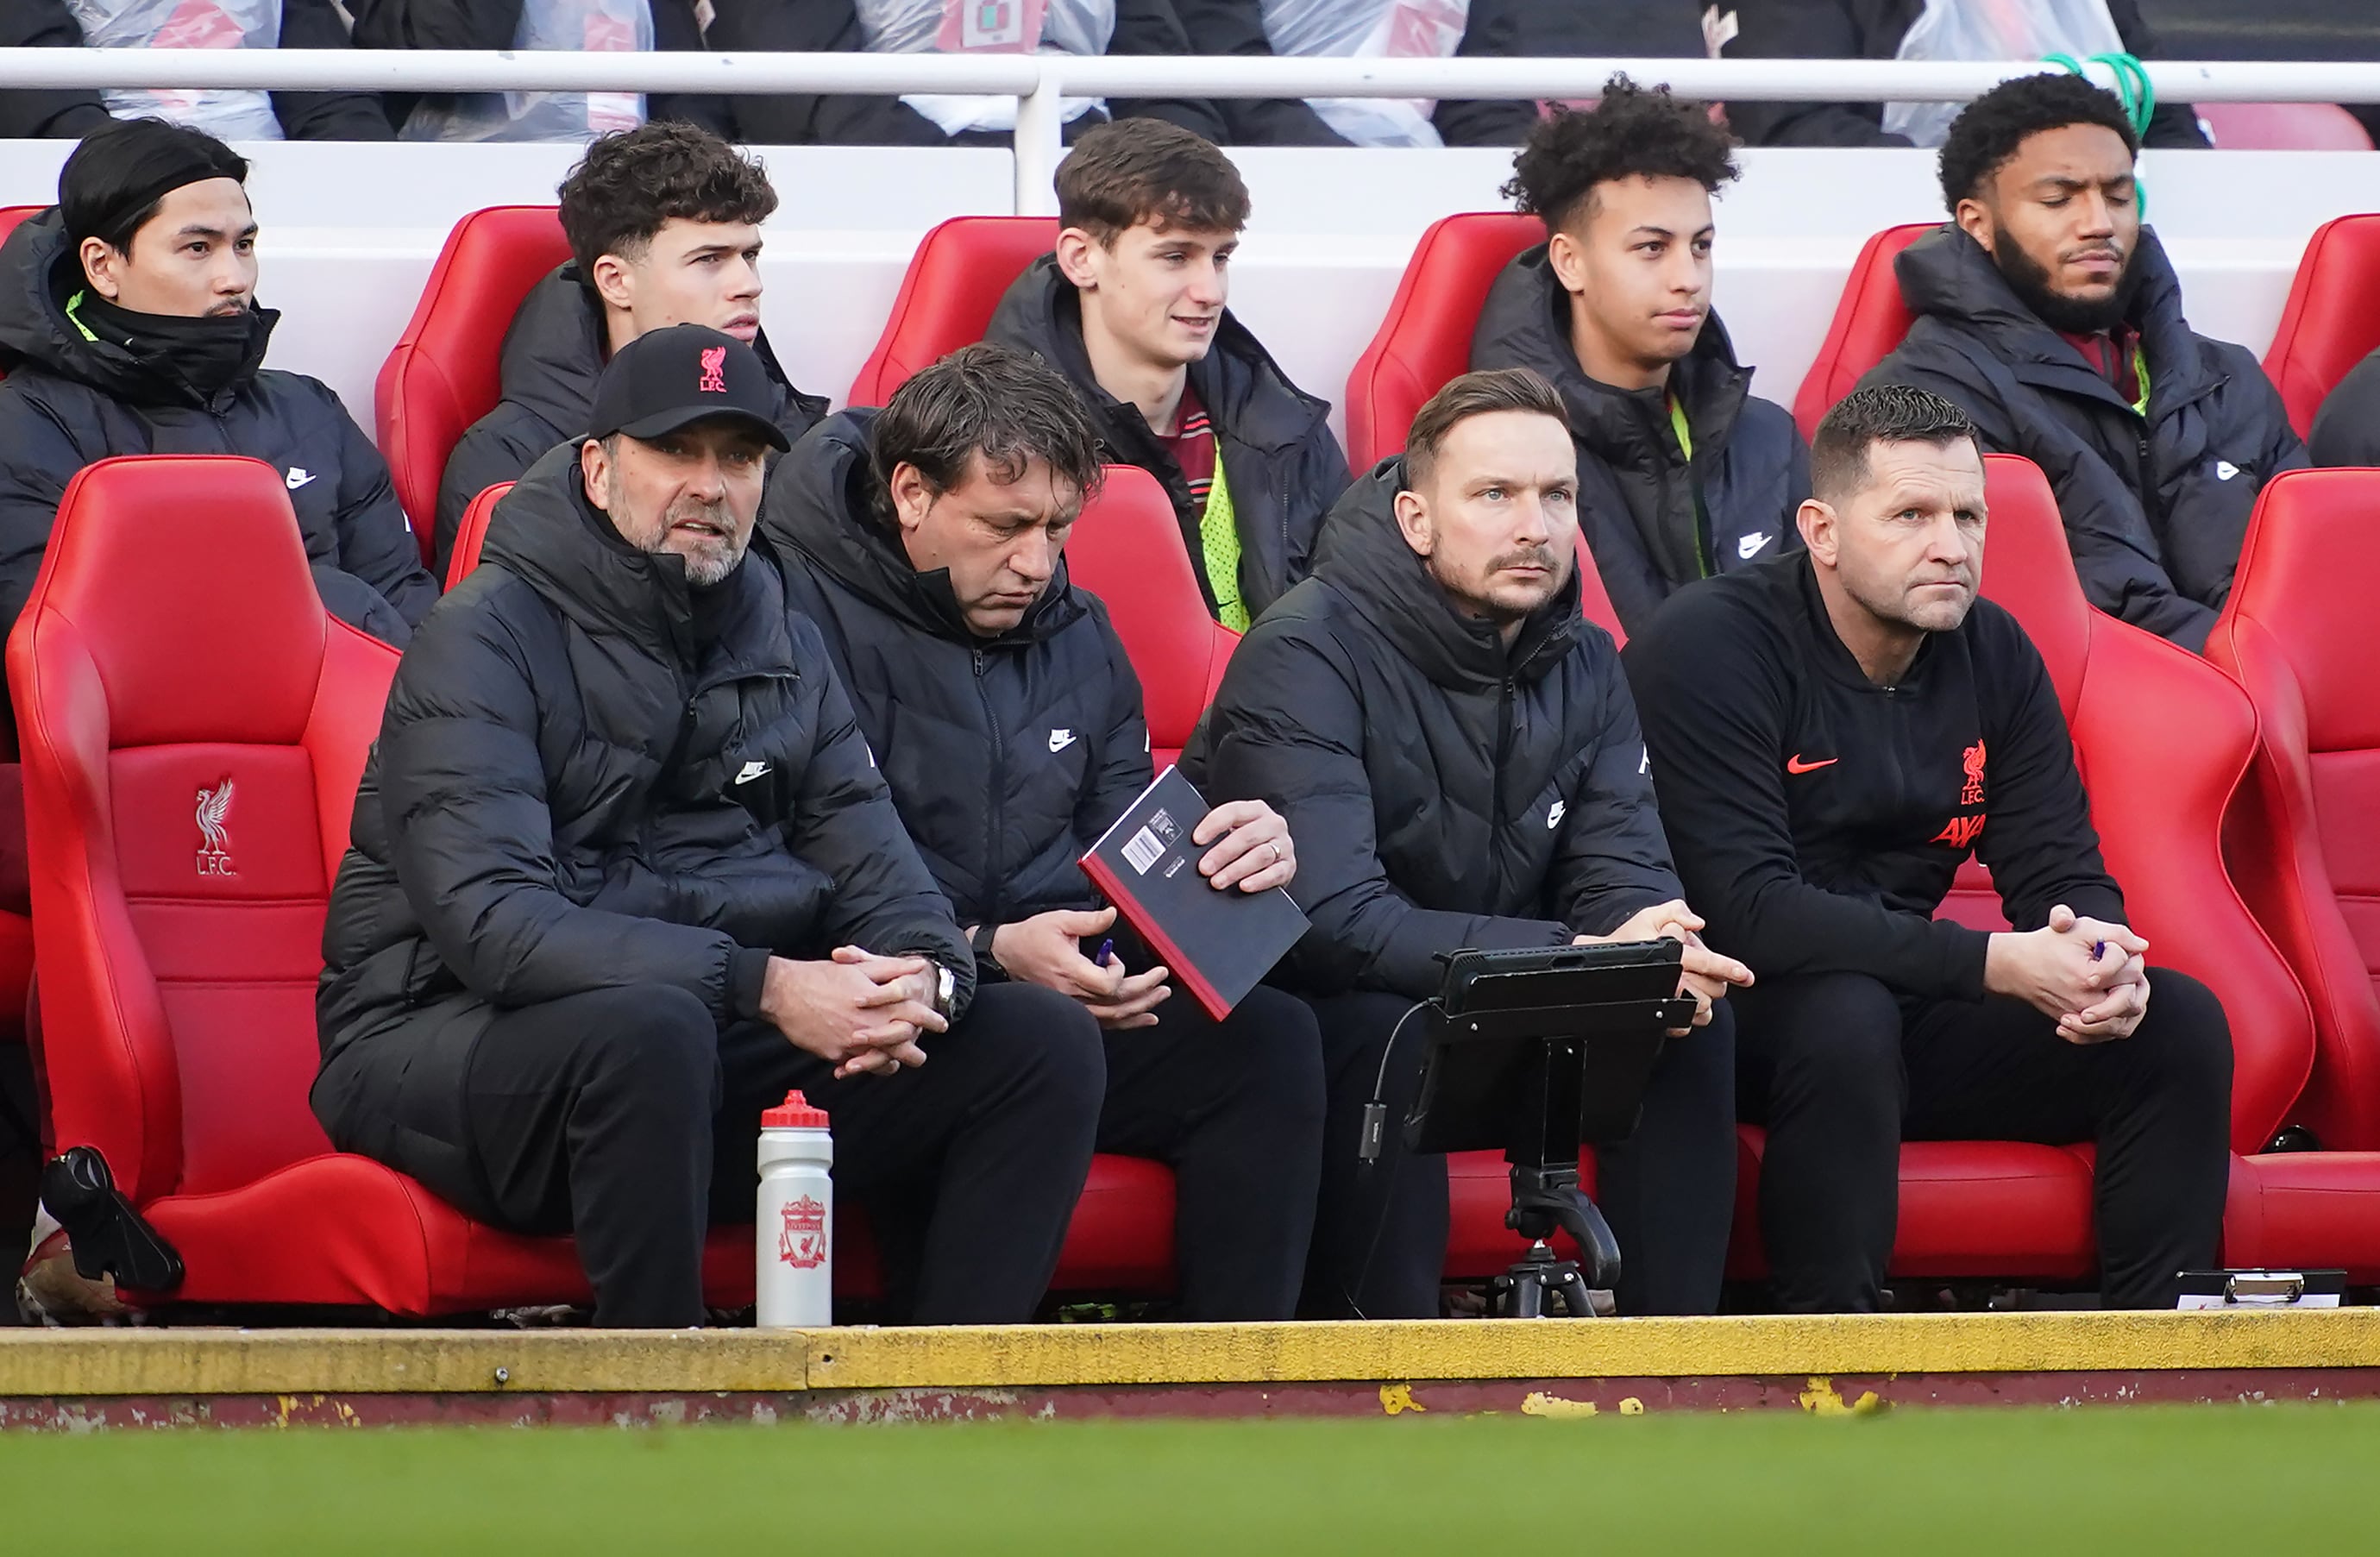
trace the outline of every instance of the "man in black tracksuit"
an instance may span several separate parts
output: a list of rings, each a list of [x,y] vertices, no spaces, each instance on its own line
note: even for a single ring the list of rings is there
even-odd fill
[[[1286,815],[1307,856],[1295,893],[1313,922],[1281,975],[1311,1001],[1321,1026],[1329,1089],[1322,1192],[1304,1307],[1312,1316],[1435,1316],[1449,1221],[1444,1158],[1405,1154],[1391,1126],[1386,1161],[1358,1168],[1360,1119],[1378,1090],[1394,1122],[1411,1112],[1427,1046],[1418,1022],[1399,1022],[1441,986],[1441,955],[1461,949],[1560,946],[1579,939],[1642,940],[1668,932],[1689,941],[1685,967],[1708,1024],[1671,1040],[1658,1064],[1635,1136],[1601,1150],[1598,1193],[1623,1255],[1619,1303],[1627,1313],[1710,1313],[1718,1298],[1734,1186],[1731,1027],[1713,998],[1750,975],[1699,945],[1661,834],[1630,697],[1609,636],[1582,618],[1576,570],[1573,463],[1560,398],[1536,375],[1512,370],[1458,377],[1417,415],[1407,456],[1384,462],[1343,497],[1326,523],[1317,573],[1267,614],[1241,645],[1183,764],[1209,796],[1264,798]]]
[[[403,1169],[476,1217],[523,1233],[575,1232],[601,1325],[699,1324],[703,1228],[750,1214],[759,1113],[797,1087],[832,1116],[837,1188],[868,1206],[931,1202],[917,1238],[893,1240],[894,1307],[925,1323],[1025,1320],[1046,1285],[1088,1165],[1103,1071],[1095,1022],[1066,1000],[1023,986],[977,991],[966,942],[905,833],[815,627],[789,603],[783,567],[765,541],[749,545],[774,427],[772,383],[751,348],[718,332],[689,324],[650,333],[615,355],[598,385],[586,442],[552,450],[496,510],[481,565],[418,636],[397,672],[327,914],[318,1016],[323,1056],[311,1103],[333,1142]]]
[[[1070,386],[1036,359],[981,344],[955,353],[908,380],[883,409],[832,417],[776,465],[765,506],[767,530],[797,562],[789,576],[791,602],[820,626],[905,823],[972,939],[980,978],[1041,983],[1078,999],[1107,1028],[1109,1088],[1098,1140],[1101,1150],[1158,1159],[1174,1168],[1182,1318],[1199,1321],[1293,1318],[1314,1215],[1323,1110],[1321,1052],[1312,1013],[1292,994],[1259,986],[1220,1024],[1167,986],[1164,967],[1084,954],[1119,928],[1076,862],[1154,779],[1138,680],[1099,601],[1069,583],[1061,549],[1098,465],[1095,435]],[[1281,820],[1259,803],[1212,811],[1197,835],[1243,866],[1210,877],[1217,888],[1288,885],[1295,863]]]
[[[2375,351],[2349,371],[2325,398],[2308,439],[2313,464],[2325,467],[2380,467],[2380,351]]]
[[[654,123],[597,140],[560,186],[558,215],[575,257],[535,285],[517,309],[502,346],[500,402],[457,441],[443,473],[435,525],[435,560],[444,572],[463,515],[482,489],[514,480],[540,456],[582,428],[597,378],[612,353],[647,330],[685,322],[706,324],[751,344],[768,369],[776,400],[775,422],[790,443],[823,416],[828,402],[794,388],[759,330],[759,225],[774,212],[778,199],[760,165],[707,129],[683,123]]]
[[[1626,649],[1654,781],[1679,871],[1716,939],[1749,962],[1761,982],[1737,1003],[1743,1108],[1768,1129],[1759,1208],[1778,1305],[1791,1311],[1866,1311],[1877,1307],[1896,1230],[1898,1148],[1905,1137],[2096,1141],[2096,1211],[2104,1298],[2112,1307],[2170,1307],[2176,1272],[2214,1259],[2225,1196],[2231,1052],[2223,1010],[2203,985],[2169,968],[2144,969],[2145,943],[2125,927],[2123,897],[2104,868],[2060,705],[2039,656],[2011,615],[1974,594],[1984,546],[1984,473],[1972,425],[1957,407],[1926,392],[1888,386],[1858,389],[1831,412],[1813,442],[1814,498],[1800,514],[1808,554],[1779,558],[1676,597]],[[1989,866],[2013,931],[1990,935],[1933,916],[1971,852]]]
[[[1732,0],[1712,13],[1726,16],[1725,57],[1808,60],[1944,57],[1910,51],[1909,35],[1928,8],[1925,0]],[[1922,134],[1918,140],[1885,129],[1886,105],[1878,103],[1730,103],[1727,109],[1730,124],[1747,144],[1766,146],[1901,146],[1939,143]],[[2161,102],[2153,112],[2144,140],[2149,146],[2203,148],[2208,144],[2191,105]],[[2155,48],[2137,0],[2106,0],[2106,10],[2122,50],[2146,58]],[[2054,42],[2014,56],[2034,59],[2056,51],[2085,55],[2099,52],[2078,39]],[[1990,12],[1982,0],[1957,0],[1950,9]]]
[[[1061,229],[1055,251],[1026,270],[1002,298],[985,338],[1038,355],[1073,382],[1091,412],[1109,459],[1148,469],[1168,491],[1211,614],[1238,631],[1306,574],[1321,517],[1347,484],[1346,456],[1328,426],[1329,404],[1299,391],[1227,308],[1227,265],[1249,214],[1248,194],[1234,167],[1213,145],[1170,124],[1140,119],[1092,129],[1067,156],[1056,175]]]
[[[1578,454],[1581,523],[1598,573],[1624,631],[1635,632],[1678,587],[1798,546],[1791,516],[1808,491],[1805,448],[1788,411],[1748,392],[1754,371],[1740,364],[1711,305],[1712,193],[1737,175],[1730,140],[1700,104],[1673,99],[1666,88],[1646,91],[1621,76],[1610,79],[1595,112],[1558,112],[1533,129],[1504,193],[1546,223],[1549,241],[1517,257],[1497,279],[1481,311],[1471,352],[1472,368],[1528,367],[1556,385],[1568,407]]]
[[[1862,381],[1925,387],[1959,404],[1975,421],[1985,449],[2023,455],[2043,468],[2056,493],[2086,598],[2102,611],[2199,651],[2228,593],[2249,518],[2264,482],[2307,461],[2277,393],[2246,348],[2198,335],[2184,318],[2180,283],[2153,231],[2141,224],[2131,123],[2113,96],[2070,75],[2019,77],[1973,101],[1953,126],[1940,153],[1942,190],[1955,220],[1906,249],[1896,262],[1902,297],[1916,319],[1904,344]]]
[[[66,486],[83,467],[110,456],[148,454],[240,455],[263,459],[282,474],[324,605],[348,623],[400,646],[438,599],[380,455],[330,388],[313,378],[261,368],[278,313],[256,305],[255,221],[244,189],[247,163],[212,136],[152,119],[105,128],[78,146],[60,174],[60,205],[16,227],[0,249],[0,632],[12,626],[33,584]]]

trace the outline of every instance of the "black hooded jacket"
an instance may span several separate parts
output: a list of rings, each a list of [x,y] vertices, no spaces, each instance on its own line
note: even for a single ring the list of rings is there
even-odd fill
[[[1007,923],[1055,909],[1097,907],[1099,899],[1075,863],[1153,778],[1140,686],[1100,602],[1069,583],[1063,566],[1018,626],[994,639],[977,637],[961,616],[945,571],[919,574],[875,505],[865,439],[875,410],[853,410],[830,419],[774,466],[762,514],[771,536],[787,553],[790,601],[819,626],[910,834],[964,925]]]
[[[2380,351],[2374,352],[2347,373],[2325,398],[2312,428],[2309,442],[2313,462],[2324,467],[2380,467]]]
[[[1974,417],[1986,450],[2022,455],[2042,467],[2055,491],[2084,592],[2093,605],[2193,650],[2201,650],[2228,591],[2258,491],[2271,477],[2308,460],[2277,393],[2246,348],[2197,335],[2184,319],[2180,282],[2152,229],[2143,228],[2134,260],[2140,281],[2128,324],[2139,338],[2150,388],[2145,418],[2065,339],[2026,308],[1984,249],[1959,228],[1948,225],[1905,249],[1896,263],[1902,297],[1916,319],[1903,345],[1861,381],[1917,385],[1950,398]]]
[[[1470,361],[1473,369],[1528,368],[1556,385],[1570,414],[1578,456],[1581,521],[1598,572],[1625,631],[1638,632],[1663,599],[1686,583],[1800,547],[1794,512],[1808,492],[1807,451],[1788,411],[1747,393],[1755,370],[1740,365],[1718,315],[1709,314],[1691,353],[1672,366],[1669,390],[1630,391],[1601,383],[1584,373],[1569,341],[1569,295],[1553,273],[1544,245],[1515,258],[1493,285],[1476,326]],[[1667,401],[1672,392],[1686,414],[1693,455],[1690,462],[1677,441]]]
[[[600,302],[572,260],[540,281],[524,298],[505,334],[500,362],[502,399],[468,430],[451,453],[442,478],[435,523],[435,557],[443,577],[463,515],[480,490],[514,480],[556,444],[583,432],[606,356],[606,327]],[[776,420],[790,441],[796,440],[824,415],[829,402],[792,387],[762,335],[753,343],[779,389]]]
[[[1209,415],[1221,478],[1227,481],[1242,542],[1240,598],[1252,620],[1307,574],[1322,517],[1349,483],[1345,455],[1328,423],[1330,405],[1293,386],[1251,333],[1226,310],[1207,357],[1188,368],[1190,386]],[[1109,460],[1147,469],[1163,484],[1172,500],[1187,550],[1213,613],[1217,602],[1206,578],[1197,507],[1178,466],[1135,407],[1122,403],[1098,384],[1083,341],[1079,295],[1049,255],[1026,270],[1003,297],[986,332],[987,340],[1035,353],[1074,382],[1092,414]]]
[[[1460,615],[1397,530],[1391,505],[1404,480],[1402,459],[1390,458],[1352,487],[1326,521],[1317,571],[1251,627],[1183,762],[1209,800],[1262,798],[1284,816],[1300,846],[1294,894],[1314,923],[1284,966],[1293,983],[1309,994],[1373,989],[1425,999],[1441,983],[1437,954],[1459,949],[1562,946],[1576,933],[1607,933],[1637,910],[1681,894],[1655,804],[1633,706],[1610,636],[1583,618],[1576,577],[1524,622],[1509,649],[1490,624]]]
[[[400,646],[439,597],[392,487],[387,465],[331,389],[314,378],[260,367],[277,312],[254,309],[249,359],[229,387],[209,396],[188,383],[165,352],[143,352],[93,337],[66,311],[83,279],[55,208],[18,225],[0,249],[0,633],[12,626],[34,582],[64,492],[77,471],[105,457],[147,454],[239,455],[261,458],[283,472],[323,602],[344,620]]]
[[[813,626],[787,604],[780,564],[763,540],[715,590],[690,590],[680,560],[630,548],[583,496],[575,450],[557,448],[531,468],[496,511],[481,565],[424,625],[398,669],[326,918],[317,1017],[324,1061],[313,1104],[334,1143],[392,1162],[457,1139],[447,1118],[468,1045],[496,1008],[528,1006],[585,991],[657,982],[697,994],[722,1022],[756,1016],[768,953],[819,959],[840,943],[935,958],[972,991],[972,957],[905,834]]]

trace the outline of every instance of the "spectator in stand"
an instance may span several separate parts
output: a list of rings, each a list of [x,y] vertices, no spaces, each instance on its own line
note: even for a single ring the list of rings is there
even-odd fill
[[[1219,1023],[1171,987],[1168,969],[1121,927],[1076,863],[1154,779],[1139,681],[1100,602],[1069,581],[1062,547],[1099,468],[1096,433],[1073,387],[1039,361],[993,345],[967,346],[905,382],[883,411],[850,410],[830,420],[777,463],[763,507],[768,535],[790,552],[789,599],[821,632],[905,825],[971,939],[979,979],[1042,985],[1077,1003],[1105,1028],[1109,1081],[1099,1150],[1163,1161],[1174,1170],[1181,1317],[1191,1320],[1281,1320],[1293,1317],[1314,1215],[1323,1113],[1322,1054],[1312,1012],[1292,994],[1260,985]],[[1282,819],[1259,800],[1216,805],[1194,833],[1211,888],[1251,894],[1291,885],[1297,860]]]
[[[995,5],[959,4],[956,0],[713,0],[717,13],[707,35],[711,47],[725,52],[924,54],[1044,54],[1170,57],[1192,53],[1171,0],[1019,0]],[[930,145],[1008,146],[1014,126],[1015,102],[1012,98],[913,93],[899,97],[818,94],[737,97],[734,107],[742,140],[763,144]],[[1103,101],[1081,98],[1063,99],[1066,140],[1109,119],[1145,116],[1165,119],[1214,141],[1225,133],[1215,107],[1204,100],[1168,98]]]
[[[357,46],[387,49],[624,52],[700,51],[705,47],[698,0],[348,0]],[[725,100],[716,95],[529,91],[392,97],[390,111],[406,140],[582,140],[653,119],[688,121],[726,136],[735,132]]]
[[[2380,467],[2380,351],[2374,352],[2342,378],[2325,399],[2310,433],[2311,462],[2325,467]]]
[[[582,428],[602,365],[622,347],[650,330],[685,322],[707,324],[754,347],[779,397],[775,422],[790,443],[823,416],[828,402],[793,387],[759,327],[761,225],[779,203],[762,166],[705,128],[680,123],[654,123],[599,138],[559,187],[559,218],[575,256],[531,288],[505,335],[501,363],[503,398],[457,442],[443,475],[435,524],[435,550],[442,575],[465,511],[480,490],[518,477],[539,456]]]
[[[378,95],[367,92],[278,92],[154,89],[19,89],[0,91],[0,140],[41,138],[80,139],[116,118],[160,117],[229,140],[388,140],[392,132]],[[12,0],[0,10],[0,47],[123,48],[346,48],[350,36],[334,0]]]
[[[703,1229],[751,1213],[759,1113],[797,1087],[832,1118],[836,1187],[860,1203],[929,1200],[908,1267],[894,1260],[896,1308],[920,1322],[1021,1322],[1047,1285],[1089,1163],[1104,1071],[1096,1020],[1074,1001],[1023,983],[978,989],[966,942],[905,833],[815,626],[788,602],[783,565],[753,534],[768,447],[783,447],[773,383],[747,345],[692,323],[640,335],[606,366],[581,442],[551,450],[506,495],[490,531],[486,565],[428,622],[398,668],[328,908],[318,1011],[323,1058],[311,1101],[331,1140],[407,1171],[477,1217],[522,1233],[574,1232],[601,1326],[700,1325]]]
[[[1348,483],[1345,456],[1328,424],[1329,404],[1294,387],[1252,334],[1226,309],[1229,264],[1249,213],[1249,195],[1234,166],[1214,145],[1176,126],[1154,121],[1122,121],[1089,131],[1056,172],[1061,229],[1054,252],[1025,270],[1000,302],[986,338],[1036,354],[1063,373],[1088,405],[1110,459],[1148,469],[1168,490],[1211,613],[1238,631],[1306,574],[1321,517]]]
[[[2224,1010],[2202,983],[2144,961],[2149,943],[2127,927],[2123,896],[2105,870],[2063,712],[2040,656],[2010,614],[1977,596],[1986,530],[1985,474],[1973,424],[1954,404],[1921,389],[1863,385],[1828,414],[1813,440],[1813,496],[1797,516],[1807,548],[1679,593],[1625,650],[1654,785],[1681,878],[1718,939],[1760,973],[1736,1004],[1745,1116],[1767,1126],[1758,1209],[1777,1305],[1791,1312],[1871,1311],[1878,1308],[1895,1235],[1900,1144],[1909,1138],[2096,1142],[2095,1216],[2104,1301],[2112,1308],[2172,1308],[2180,1271],[2214,1263],[2224,1210],[2232,1053]],[[1987,864],[2011,930],[1991,934],[1935,916],[1970,853]]]
[[[2150,56],[2155,43],[2136,0],[1730,0],[1716,9],[1730,14],[1734,30],[1725,46],[1726,58],[1897,59],[1918,61],[2034,61],[2060,53],[2081,59],[2107,52]],[[1955,103],[1730,103],[1728,119],[1748,145],[1940,147],[1961,106]],[[2142,140],[2150,147],[2206,148],[2208,141],[2189,104],[2160,103]]]
[[[1862,382],[1925,387],[1961,406],[1975,421],[1984,448],[2022,455],[2042,467],[2054,486],[2085,594],[2095,606],[2198,651],[2228,591],[2249,517],[2264,481],[2307,460],[2277,393],[2247,349],[2196,335],[2184,317],[2180,282],[2155,233],[2142,222],[2133,163],[2137,146],[2129,118],[2114,96],[2070,74],[2019,77],[1977,98],[1957,119],[1939,153],[1941,190],[1954,220],[1905,249],[1896,262],[1901,294],[1915,320],[1904,343]]]
[[[0,247],[0,633],[13,625],[30,590],[67,483],[83,466],[115,456],[149,453],[225,454],[256,456],[281,469],[325,606],[347,622],[401,646],[438,598],[379,454],[329,386],[307,376],[261,368],[278,313],[255,303],[257,225],[243,186],[249,164],[214,137],[152,118],[115,123],[91,135],[66,160],[57,206],[20,225]]]
[[[1325,522],[1317,572],[1266,614],[1239,647],[1183,765],[1210,799],[1263,799],[1281,812],[1305,852],[1297,891],[1313,926],[1275,976],[1308,999],[1320,1024],[1328,1088],[1321,1194],[1303,1308],[1309,1317],[1429,1318],[1437,1315],[1449,1215],[1445,1158],[1406,1153],[1393,1126],[1368,1172],[1357,1162],[1362,1116],[1377,1096],[1391,1122],[1408,1115],[1421,1083],[1427,1040],[1398,1026],[1439,988],[1442,953],[1671,937],[1686,941],[1684,986],[1701,1007],[1694,1030],[1673,1036],[1656,1065],[1637,1132],[1599,1150],[1599,1195],[1623,1257],[1618,1304],[1625,1314],[1708,1314],[1718,1304],[1736,1181],[1732,1026],[1717,998],[1752,979],[1743,966],[1704,947],[1670,861],[1628,688],[1610,636],[1583,618],[1575,557],[1578,526],[1573,450],[1561,398],[1535,373],[1510,369],[1460,376],[1416,415],[1408,447],[1352,487]]]
[[[1549,241],[1514,259],[1491,288],[1474,336],[1472,368],[1528,367],[1556,385],[1567,407],[1578,451],[1581,523],[1602,581],[1626,632],[1639,631],[1663,599],[1682,585],[1798,546],[1792,516],[1807,492],[1806,452],[1789,412],[1747,392],[1754,371],[1740,364],[1711,305],[1714,191],[1737,176],[1730,138],[1703,107],[1616,76],[1593,112],[1560,110],[1534,129],[1503,193],[1547,224]]]

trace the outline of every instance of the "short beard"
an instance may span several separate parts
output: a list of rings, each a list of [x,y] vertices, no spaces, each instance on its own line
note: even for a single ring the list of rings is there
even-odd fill
[[[742,562],[748,545],[735,543],[732,523],[728,527],[722,553],[698,556],[671,550],[667,543],[674,516],[666,510],[652,539],[636,542],[639,550],[652,555],[676,556],[684,566],[686,583],[695,588],[710,588],[725,580]],[[615,466],[606,485],[612,513],[627,513],[628,499],[618,469]],[[728,514],[722,504],[703,506],[704,517],[724,521]]]
[[[1481,576],[1490,578],[1506,566],[1524,561],[1541,562],[1554,570],[1551,588],[1544,598],[1528,606],[1516,608],[1506,602],[1472,593],[1440,573],[1433,561],[1425,560],[1431,577],[1459,610],[1486,621],[1500,630],[1524,622],[1560,592],[1569,580],[1561,568],[1560,556],[1549,549],[1544,553],[1516,551],[1493,557]]]
[[[2112,291],[2103,299],[2084,300],[2065,297],[2052,289],[2048,272],[2004,234],[1990,252],[1996,268],[2025,308],[2053,330],[2065,335],[2089,336],[2111,331],[2127,321],[2139,289],[2138,245],[2128,253]]]

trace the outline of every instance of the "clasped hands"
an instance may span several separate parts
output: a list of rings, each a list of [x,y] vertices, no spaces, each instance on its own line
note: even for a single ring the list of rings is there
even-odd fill
[[[1574,935],[1572,944],[1619,943],[1670,937],[1684,944],[1679,993],[1691,993],[1697,1006],[1692,1026],[1706,1026],[1711,1019],[1713,1002],[1724,996],[1730,987],[1749,988],[1755,980],[1750,968],[1741,962],[1707,949],[1699,937],[1706,922],[1682,901],[1674,899],[1639,910],[1608,935]],[[1672,1029],[1671,1036],[1680,1036],[1688,1029]]]
[[[2094,1044],[2131,1036],[2143,1016],[2150,993],[2144,960],[2149,943],[2126,926],[2078,916],[2066,905],[2054,906],[2044,928],[2026,932],[1999,932],[1989,937],[1984,981],[1987,991],[2020,998],[2057,1021],[2058,1036],[2074,1044]]]

